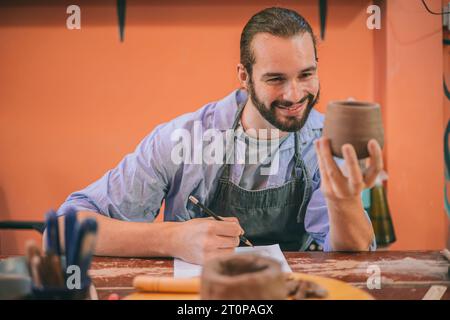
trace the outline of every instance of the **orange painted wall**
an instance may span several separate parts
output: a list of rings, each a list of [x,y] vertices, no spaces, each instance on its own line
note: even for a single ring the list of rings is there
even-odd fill
[[[387,147],[386,152],[386,163],[390,177],[388,184],[388,195],[398,240],[391,248],[396,249],[410,248],[419,249],[439,249],[445,247],[447,236],[447,219],[443,207],[443,131],[443,72],[442,17],[428,14],[420,1],[397,0],[387,2],[386,27],[387,38],[386,47],[387,68],[386,73],[385,118]],[[441,11],[440,1],[426,1],[434,11]]]
[[[128,1],[124,44],[119,42],[115,2],[77,1],[81,8],[82,30],[67,30],[65,24],[67,3],[52,2],[14,1],[14,5],[0,4],[0,219],[42,219],[46,209],[57,208],[70,192],[82,188],[116,165],[125,154],[132,151],[140,140],[158,124],[224,96],[237,87],[236,65],[239,61],[239,38],[242,28],[251,15],[264,7],[279,5],[296,9],[310,21],[317,34],[319,30],[317,1],[205,1]],[[399,64],[399,68],[387,71],[385,116],[387,136],[386,155],[391,177],[389,184],[389,198],[399,240],[394,248],[403,249],[423,248],[434,249],[444,246],[445,236],[442,197],[443,178],[441,142],[442,119],[442,48],[436,42],[441,35],[438,31],[416,45],[403,47],[388,33],[386,37],[386,60],[389,67]],[[338,0],[329,1],[329,15],[325,42],[319,42],[319,71],[322,93],[319,109],[324,111],[328,100],[352,97],[363,100],[375,100],[380,63],[374,40],[376,31],[366,29],[367,7],[372,1]],[[404,39],[415,39],[425,33],[418,25],[424,25],[428,29],[437,29],[438,23],[417,6],[416,13],[399,13],[405,1],[396,0],[401,7],[388,5],[389,16],[406,20],[410,14],[421,22],[409,28],[394,25],[402,30]],[[22,253],[26,238],[40,238],[33,232],[0,231],[0,253]],[[417,73],[412,70],[413,57],[420,58]],[[419,130],[427,134],[413,140]],[[413,91],[415,96],[405,99]],[[407,146],[409,153],[401,152]]]

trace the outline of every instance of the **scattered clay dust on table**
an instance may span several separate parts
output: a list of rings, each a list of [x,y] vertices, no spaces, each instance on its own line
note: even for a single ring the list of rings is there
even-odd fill
[[[377,261],[365,262],[354,260],[342,260],[328,259],[319,263],[314,263],[310,258],[295,258],[290,260],[291,268],[300,272],[306,272],[319,275],[334,277],[338,277],[356,274],[367,274],[367,268],[372,265],[377,265],[380,269],[382,273],[393,273],[415,275],[419,276],[424,275],[431,275],[441,277],[445,280],[449,264],[443,260],[438,261],[434,260],[424,260],[407,257],[402,259],[382,259]]]
[[[336,277],[340,277],[358,274],[367,274],[367,270],[370,265],[377,265],[383,273],[409,274],[415,276],[435,276],[446,280],[446,277],[449,264],[446,260],[426,260],[408,257],[401,259],[383,259],[369,262],[354,260],[343,260],[327,259],[318,263],[309,258],[293,258],[289,261],[292,269],[301,272],[305,272],[321,276]],[[121,267],[119,262],[98,262],[88,273],[94,278],[107,278],[125,276],[133,277],[140,274],[157,275],[168,272],[166,267]],[[388,283],[393,280],[386,278]],[[154,264],[162,264],[162,262]]]

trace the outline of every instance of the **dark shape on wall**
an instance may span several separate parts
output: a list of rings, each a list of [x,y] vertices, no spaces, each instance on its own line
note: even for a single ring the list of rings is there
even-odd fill
[[[119,26],[119,31],[120,41],[123,42],[124,40],[125,17],[126,13],[126,0],[117,0],[117,10]]]
[[[327,0],[319,0],[319,6],[320,24],[320,35],[322,40],[324,40],[325,36],[325,32],[327,13]]]

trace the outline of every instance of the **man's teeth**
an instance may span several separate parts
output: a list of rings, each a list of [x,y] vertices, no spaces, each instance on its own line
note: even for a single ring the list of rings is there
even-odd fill
[[[290,107],[284,106],[279,106],[280,108],[287,109],[292,109],[295,107],[293,106],[288,106]]]
[[[302,102],[302,103],[290,106],[289,107],[285,106],[277,106],[284,109],[294,109],[302,106],[304,102]]]

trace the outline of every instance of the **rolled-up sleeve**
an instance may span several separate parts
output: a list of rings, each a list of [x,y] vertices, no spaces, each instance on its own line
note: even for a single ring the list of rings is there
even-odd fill
[[[78,210],[91,211],[116,219],[134,221],[153,221],[159,213],[161,205],[169,187],[171,172],[163,165],[169,163],[166,153],[167,148],[164,144],[165,139],[161,135],[158,127],[152,133],[143,139],[134,152],[125,156],[117,166],[107,172],[99,179],[82,190],[72,193],[61,206],[58,210],[58,215],[63,215],[67,208],[71,206]]]
[[[313,192],[305,217],[305,229],[309,234],[323,249],[323,251],[328,252],[333,250],[331,244],[329,228],[329,221],[328,210],[325,198],[320,188],[320,174],[318,170],[313,178]],[[370,251],[376,251],[376,240],[375,236],[369,248]],[[371,221],[366,211],[363,212],[371,225]]]

